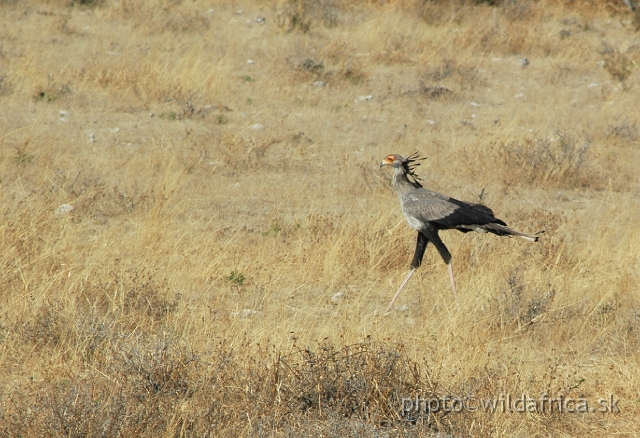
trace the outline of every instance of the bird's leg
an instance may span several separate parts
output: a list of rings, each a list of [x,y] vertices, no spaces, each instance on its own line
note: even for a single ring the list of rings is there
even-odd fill
[[[418,232],[415,252],[414,257],[411,264],[411,268],[414,269],[420,267],[427,245],[429,241],[425,234]]]
[[[387,312],[391,309],[395,301],[406,284],[412,275],[415,271],[421,264],[422,259],[427,245],[429,241],[426,236],[422,232],[418,232],[416,248],[413,260],[411,265],[411,269],[401,284],[388,307]]]
[[[391,310],[395,301],[406,284],[412,275],[415,271],[415,268],[412,268],[407,275],[401,284],[397,291],[386,310],[387,312]]]
[[[451,284],[454,297],[457,301],[457,295],[455,283],[453,273],[452,267],[452,263],[450,261],[447,266],[448,266],[448,268]]]
[[[457,300],[457,292],[453,275],[452,264],[452,257],[450,253],[442,241],[439,237],[436,230],[436,232],[431,234],[429,237],[440,254],[442,258],[447,265],[453,293],[455,299]]]

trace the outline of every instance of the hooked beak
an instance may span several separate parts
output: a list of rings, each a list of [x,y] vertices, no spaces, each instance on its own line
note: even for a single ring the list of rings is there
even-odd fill
[[[380,163],[379,168],[381,168],[386,165],[392,165],[392,163],[385,159],[386,160],[384,160]]]

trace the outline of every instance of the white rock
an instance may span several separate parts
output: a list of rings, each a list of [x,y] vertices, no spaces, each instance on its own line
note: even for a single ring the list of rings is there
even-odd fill
[[[355,99],[355,102],[371,100],[374,97],[371,95],[362,95],[364,96],[360,96]]]
[[[62,204],[55,209],[54,212],[57,216],[63,216],[67,214],[73,210],[74,208],[72,205],[68,204]]]
[[[237,318],[247,318],[253,315],[258,313],[258,311],[251,309],[244,309],[241,311],[231,312],[231,316]]]

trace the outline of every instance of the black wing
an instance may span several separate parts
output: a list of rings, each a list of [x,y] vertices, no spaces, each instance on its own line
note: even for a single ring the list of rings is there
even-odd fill
[[[469,231],[475,226],[481,226],[489,224],[498,224],[506,226],[503,221],[495,217],[493,212],[490,208],[480,204],[475,204],[462,201],[431,191],[422,189],[415,190],[405,196],[402,202],[403,211],[408,215],[417,219],[422,222],[429,222],[442,229],[453,228]]]

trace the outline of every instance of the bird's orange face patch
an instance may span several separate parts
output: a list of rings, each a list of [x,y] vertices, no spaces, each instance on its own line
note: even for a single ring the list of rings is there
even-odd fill
[[[384,160],[386,163],[391,164],[395,161],[395,157],[392,155],[388,155]]]

